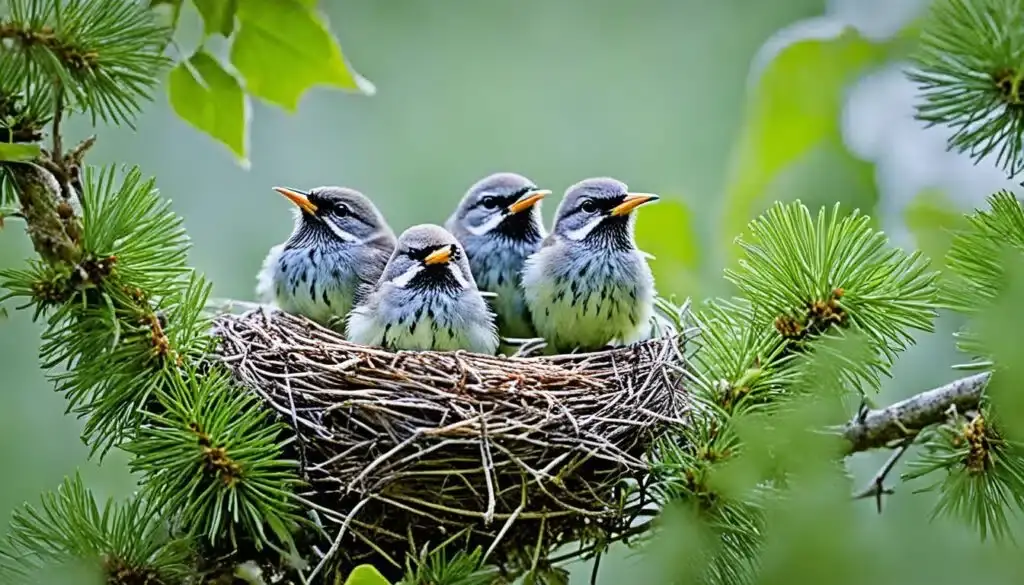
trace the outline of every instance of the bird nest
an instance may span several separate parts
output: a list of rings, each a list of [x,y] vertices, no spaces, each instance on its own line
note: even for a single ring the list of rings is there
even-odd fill
[[[629,346],[590,353],[536,357],[494,357],[462,352],[391,352],[347,342],[337,334],[305,319],[264,308],[237,315],[222,315],[215,320],[221,358],[244,386],[257,393],[298,436],[292,445],[308,487],[302,497],[313,505],[333,539],[327,556],[337,553],[342,565],[383,558],[400,567],[408,553],[452,539],[461,548],[482,548],[489,562],[508,568],[530,558],[546,558],[548,553],[570,542],[593,543],[616,539],[628,531],[647,501],[643,489],[650,477],[649,454],[657,438],[684,420],[687,403],[683,383],[687,365],[683,334],[669,335]]]

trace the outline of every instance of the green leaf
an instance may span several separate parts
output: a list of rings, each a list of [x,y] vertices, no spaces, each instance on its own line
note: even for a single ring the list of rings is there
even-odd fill
[[[786,47],[763,72],[748,104],[742,132],[732,157],[730,175],[726,189],[721,244],[731,263],[741,251],[733,239],[743,232],[747,223],[758,211],[758,203],[777,174],[813,149],[829,140],[841,141],[840,117],[843,93],[849,81],[868,66],[879,63],[890,55],[889,47],[866,40],[850,27],[834,38],[801,40]]]
[[[339,46],[316,11],[300,0],[246,0],[238,5],[239,26],[232,44],[230,59],[245,81],[247,91],[252,95],[292,112],[296,110],[301,96],[311,87],[321,85],[372,95],[375,91],[373,84],[359,75],[346,61]]]
[[[345,581],[345,585],[391,585],[389,581],[373,566],[368,564],[363,564],[354,568]]]
[[[639,248],[653,256],[649,263],[658,285],[659,294],[666,296],[676,295],[681,298],[698,296],[699,281],[700,247],[693,225],[693,212],[682,200],[662,198],[657,204],[657,209],[639,213],[637,217],[636,239]]]
[[[209,36],[219,33],[226,38],[230,36],[234,28],[234,23],[238,0],[192,0],[195,6],[202,16],[204,23],[204,35]]]
[[[246,97],[237,79],[225,70],[218,61],[203,49],[199,49],[187,62],[180,63],[170,72],[168,86],[170,102],[175,112],[188,123],[228,147],[238,158],[243,166],[248,166],[247,153],[247,134]]]
[[[37,144],[0,143],[0,162],[27,162],[33,160],[41,154],[41,147]]]
[[[918,193],[905,209],[903,215],[905,225],[914,237],[918,248],[929,258],[940,259],[945,257],[951,246],[955,231],[968,228],[968,222],[964,214],[957,210],[956,206],[943,191],[935,189],[927,189]],[[941,262],[935,262],[935,268],[940,269],[944,268]]]

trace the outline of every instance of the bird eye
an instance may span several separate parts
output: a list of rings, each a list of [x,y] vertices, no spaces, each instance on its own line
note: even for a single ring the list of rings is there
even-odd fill
[[[496,208],[499,204],[498,199],[492,196],[486,196],[481,200],[481,204],[488,209],[492,209]]]
[[[580,209],[586,213],[594,213],[597,209],[596,203],[591,199],[587,199],[582,202]]]
[[[350,214],[350,208],[345,203],[340,203],[334,206],[334,211],[335,215],[343,217]]]

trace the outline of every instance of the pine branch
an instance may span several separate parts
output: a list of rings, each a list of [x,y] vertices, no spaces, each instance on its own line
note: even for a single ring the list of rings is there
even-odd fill
[[[43,494],[41,510],[27,506],[14,513],[10,534],[6,538],[7,546],[0,550],[0,575],[6,585],[38,583],[41,571],[61,565],[77,562],[115,577],[104,582],[115,584],[142,583],[153,585],[169,585],[182,582],[188,576],[192,553],[189,539],[174,537],[166,531],[159,509],[137,497],[120,506],[108,500],[101,510],[76,473],[73,479],[67,479],[56,492]]]
[[[749,224],[750,237],[739,240],[744,252],[736,269],[726,270],[725,277],[735,284],[751,307],[751,320],[742,321],[746,327],[772,327],[785,342],[787,353],[802,353],[813,347],[815,340],[848,331],[856,331],[866,335],[877,358],[858,364],[851,364],[845,376],[853,388],[877,387],[879,376],[887,372],[897,354],[913,343],[912,330],[930,331],[935,314],[934,302],[938,272],[929,269],[928,261],[918,252],[907,253],[890,245],[884,233],[871,227],[870,218],[855,210],[843,215],[838,204],[831,209],[821,208],[815,216],[799,200],[787,204],[777,203]]]
[[[919,50],[914,57],[915,66],[907,76],[918,85],[922,102],[917,108],[917,117],[931,125],[942,124],[954,130],[947,143],[949,150],[968,153],[976,162],[991,155],[995,155],[995,162],[1012,178],[1024,170],[1024,26],[1024,3],[1020,0],[938,0],[931,5],[929,18],[924,25]]]
[[[45,515],[27,511],[20,530],[32,539],[3,546],[15,573],[60,552],[68,559],[99,564],[106,583],[180,583],[206,573],[227,574],[252,551],[258,562],[278,566],[282,543],[291,546],[292,533],[301,521],[292,489],[297,482],[294,462],[283,457],[281,429],[251,396],[226,387],[221,370],[207,361],[213,339],[202,311],[211,287],[187,266],[188,241],[179,218],[138,170],[81,168],[93,137],[65,152],[61,125],[71,113],[83,112],[108,122],[128,123],[149,96],[165,59],[159,52],[166,30],[156,25],[145,6],[128,0],[11,0],[0,13],[0,134],[26,141],[41,142],[43,124],[50,123],[51,148],[30,162],[0,161],[0,186],[8,204],[15,202],[39,257],[24,269],[2,271],[0,285],[8,291],[0,300],[19,298],[46,322],[40,359],[56,386],[70,401],[69,411],[86,419],[84,439],[100,456],[114,446],[128,447],[137,456],[131,467],[141,471],[142,492],[130,502],[125,518],[187,535],[202,552],[172,577],[156,562],[125,558],[124,546],[146,546],[146,525],[132,525],[107,539],[95,537],[106,525],[82,530],[84,523],[95,516],[84,502],[92,496],[80,485],[69,487],[80,506],[56,511],[51,500],[44,500]],[[67,523],[51,521],[54,512],[72,519]],[[41,548],[25,554],[24,546]]]
[[[950,309],[971,317],[977,317],[992,309],[999,297],[1004,294],[1009,282],[1009,268],[1013,261],[1024,257],[1024,209],[1013,193],[1003,190],[987,198],[989,209],[976,211],[967,217],[968,226],[954,235],[947,257],[949,272],[943,291],[943,304]],[[995,348],[987,347],[976,331],[969,327],[956,334],[959,349],[977,358],[977,366],[986,367],[991,365]]]
[[[959,379],[948,384],[921,393],[880,409],[862,411],[841,430],[847,444],[846,454],[886,447],[892,443],[913,437],[926,427],[943,422],[948,416],[950,408],[955,408],[960,412],[978,408],[984,390],[991,375],[987,372]]]
[[[42,260],[52,265],[75,265],[81,259],[80,230],[70,205],[58,196],[61,190],[53,175],[41,167],[30,163],[5,166],[6,175],[13,184],[26,225],[26,229],[36,251]]]
[[[10,0],[10,12],[0,19],[0,41],[24,58],[26,79],[54,81],[51,90],[52,95],[64,95],[71,109],[90,114],[93,125],[99,120],[110,123],[131,125],[143,102],[148,101],[158,79],[157,75],[169,65],[170,60],[161,53],[173,31],[158,23],[144,4],[119,0]]]
[[[269,527],[277,541],[291,545],[291,535],[300,519],[290,490],[299,483],[293,471],[299,463],[282,458],[282,452],[292,440],[281,440],[282,423],[271,418],[270,411],[261,407],[255,394],[234,387],[225,371],[214,369],[204,375],[194,372],[175,372],[165,378],[156,396],[167,410],[164,414],[147,413],[148,423],[124,449],[134,455],[129,467],[149,477],[144,494],[165,509],[180,511],[180,521],[204,536],[212,545],[221,545],[225,537],[234,549],[244,537],[257,534],[256,548],[260,549],[267,540],[263,526]]]

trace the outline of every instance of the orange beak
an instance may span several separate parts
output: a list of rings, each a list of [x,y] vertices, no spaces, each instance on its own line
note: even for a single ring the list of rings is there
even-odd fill
[[[273,189],[290,200],[302,210],[307,213],[312,214],[317,211],[317,206],[308,199],[307,195],[297,190],[284,187],[273,187]]]
[[[423,264],[428,265],[442,264],[449,262],[452,255],[452,246],[448,245],[438,249],[426,256],[423,261]]]
[[[526,210],[532,207],[546,196],[551,194],[551,190],[543,190],[539,189],[528,192],[519,199],[507,207],[508,214],[516,214]]]
[[[616,216],[620,216],[625,215],[641,205],[661,199],[658,195],[646,193],[629,193],[622,202],[611,210],[609,215]]]

